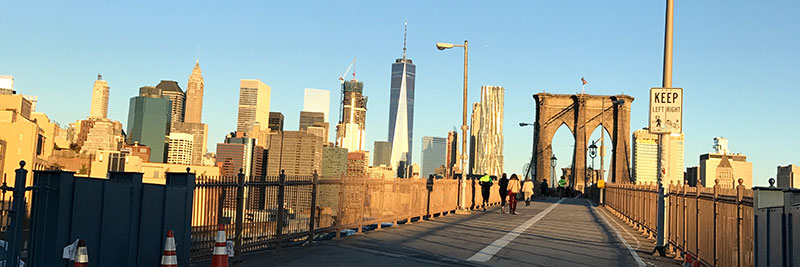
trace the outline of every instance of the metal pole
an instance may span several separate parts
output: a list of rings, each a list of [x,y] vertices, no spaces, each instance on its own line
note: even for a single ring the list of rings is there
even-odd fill
[[[22,229],[25,212],[25,194],[26,180],[28,171],[24,169],[25,164],[24,160],[19,162],[20,168],[16,170],[15,182],[13,190],[13,196],[11,210],[9,211],[10,223],[7,233],[8,237],[7,238],[8,242],[6,262],[10,262],[9,266],[17,266],[20,249],[19,245],[22,240]]]
[[[242,243],[243,222],[244,204],[244,188],[245,176],[241,167],[237,176],[237,184],[236,182],[237,190],[236,198],[235,231],[235,238],[234,242],[235,250],[240,252],[235,254],[235,261],[239,261],[241,259]]]
[[[664,57],[663,74],[662,87],[667,88],[672,87],[672,65],[673,43],[673,0],[667,0],[666,7],[665,37],[664,50]]]
[[[315,213],[316,209],[316,202],[318,187],[318,180],[319,176],[317,171],[314,171],[312,183],[311,204],[310,214],[309,231],[309,235],[306,243],[312,243],[315,235],[315,226],[317,219],[318,214]]]
[[[465,181],[466,170],[467,148],[467,133],[468,129],[467,120],[467,90],[468,86],[467,82],[468,78],[468,42],[466,39],[464,42],[464,71],[463,94],[463,100],[462,133],[462,141],[461,164],[461,170],[460,187],[462,192],[459,205],[460,209],[465,209],[465,196],[464,191],[466,190]]]
[[[657,183],[658,189],[657,210],[657,228],[656,245],[655,249],[661,256],[665,256],[665,244],[664,240],[665,234],[664,224],[665,216],[665,210],[663,180],[666,168],[665,160],[668,158],[667,149],[664,149],[664,142],[669,134],[659,134],[658,159],[658,178]],[[673,0],[667,0],[666,5],[664,51],[664,58],[662,88],[668,88],[672,87],[672,61],[673,39],[673,21],[674,5]]]
[[[276,250],[280,250],[283,237],[283,229],[284,223],[287,219],[284,214],[285,210],[284,204],[286,177],[284,170],[281,170],[279,177],[279,182],[277,196],[277,212],[278,210],[276,228],[275,232],[277,244],[276,246]]]

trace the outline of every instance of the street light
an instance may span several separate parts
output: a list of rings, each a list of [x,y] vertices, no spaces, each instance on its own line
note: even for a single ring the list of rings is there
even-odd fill
[[[596,145],[597,140],[593,141],[592,142],[592,143],[589,147],[589,156],[591,157],[592,161],[591,168],[590,168],[592,172],[592,180],[594,180],[594,160],[597,155],[597,151],[598,147]],[[601,129],[601,135],[604,134]]]
[[[465,193],[466,188],[465,181],[466,170],[467,150],[467,133],[468,129],[467,122],[467,94],[468,60],[468,42],[466,39],[463,45],[460,45],[448,43],[437,43],[435,47],[439,50],[443,50],[455,47],[464,47],[464,68],[463,91],[463,116],[462,118],[463,122],[461,127],[462,131],[462,151],[460,156],[461,162],[460,161],[461,176],[459,184],[459,209],[464,210],[466,209],[465,202],[466,204]]]
[[[531,157],[530,162],[526,171],[525,177],[528,178],[529,176],[527,175],[531,175],[531,180],[535,180],[534,173],[533,175],[531,171],[534,165],[535,149],[535,140],[533,140],[534,137],[535,139],[535,126],[534,129],[533,130],[534,132],[532,136],[533,143],[532,141],[532,153]],[[535,124],[531,123],[520,122],[519,125],[521,127],[530,126],[534,126],[534,125]]]
[[[557,159],[555,155],[556,154],[552,154],[551,159],[550,157],[551,163],[551,170],[552,168],[551,175],[551,187],[553,187],[555,183],[555,168],[557,163]]]

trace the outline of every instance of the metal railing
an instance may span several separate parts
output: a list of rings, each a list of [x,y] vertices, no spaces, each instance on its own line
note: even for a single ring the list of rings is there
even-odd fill
[[[309,241],[323,234],[334,233],[337,238],[347,229],[360,233],[367,229],[379,229],[385,224],[395,225],[426,217],[439,216],[454,212],[458,205],[458,180],[446,179],[374,179],[365,174],[334,176],[258,176],[248,177],[241,174],[231,177],[196,177],[192,221],[192,242],[191,257],[194,262],[210,258],[214,244],[218,223],[223,225],[228,239],[233,240],[236,254],[268,249],[278,249],[286,243]],[[467,199],[475,199],[475,208],[481,204],[480,187],[473,189],[467,187]],[[495,204],[500,201],[496,181],[492,191],[491,203]]]
[[[753,191],[744,187],[740,178],[736,188],[726,188],[719,185],[719,180],[715,181],[715,186],[708,188],[702,186],[692,187],[685,185],[669,185],[667,189],[665,233],[671,251],[675,253],[677,258],[681,256],[681,252],[690,254],[705,265],[712,266],[753,266]],[[653,238],[655,234],[657,222],[657,187],[653,184],[608,184],[605,189],[605,205],[615,214],[640,231]]]

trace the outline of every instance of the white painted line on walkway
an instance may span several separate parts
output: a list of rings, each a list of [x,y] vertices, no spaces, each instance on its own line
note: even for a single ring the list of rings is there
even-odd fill
[[[614,230],[615,233],[629,251],[630,253],[634,258],[638,264],[638,266],[642,267],[646,266],[642,259],[639,257],[637,253],[623,237],[617,229],[617,228],[610,224],[610,223],[606,218],[605,214],[602,214],[602,212],[597,212],[601,214],[601,216],[600,216],[605,223],[606,225],[610,226],[610,228]]]
[[[489,260],[500,250],[542,218],[551,211],[565,199],[561,199],[556,202],[532,218],[517,227],[513,230],[484,248],[466,260],[470,261],[485,262]]]

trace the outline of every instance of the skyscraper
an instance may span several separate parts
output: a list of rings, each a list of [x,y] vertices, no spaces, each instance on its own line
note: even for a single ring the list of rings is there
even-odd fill
[[[278,112],[269,112],[269,114],[268,127],[273,131],[283,131],[284,127],[284,116],[282,113]]]
[[[391,154],[391,143],[384,141],[375,141],[374,144],[373,151],[374,153],[373,166],[390,166]]]
[[[184,115],[185,115],[184,121],[190,123],[202,123],[202,112],[204,88],[204,82],[199,64],[199,59],[196,63],[188,80],[186,92],[186,102]]]
[[[729,153],[727,145],[727,139],[719,137],[714,138],[713,153],[701,154],[699,160],[699,166],[700,184],[706,187],[714,186],[715,180],[719,178],[718,172],[718,168],[723,162],[723,157],[727,159],[728,163],[732,169],[732,175],[729,175],[728,179],[720,180],[720,186],[727,188],[735,188],[738,184],[738,179],[743,179],[743,185],[747,188],[752,188],[752,163],[747,161],[747,156],[739,153]]]
[[[323,138],[323,143],[328,143],[328,134],[329,124],[325,120],[325,115],[323,112],[319,112],[301,111],[300,113],[299,126],[299,130],[303,132],[308,132],[319,136]]]
[[[192,165],[202,165],[202,159],[203,155],[207,152],[207,147],[208,125],[203,123],[179,122],[173,124],[171,128],[171,133],[182,133],[189,134],[193,136],[192,149]]]
[[[503,145],[504,145],[503,132],[504,104],[504,87],[500,86],[482,86],[481,91],[480,114],[480,128],[478,131],[475,165],[474,173],[479,174],[486,173],[492,175],[499,175],[504,172]]]
[[[422,139],[422,167],[421,178],[427,178],[430,174],[434,174],[434,170],[446,164],[446,151],[447,139],[440,137],[424,136]]]
[[[297,131],[285,131],[271,134],[266,165],[267,175],[272,176],[276,176],[280,174],[281,170],[284,170],[286,175],[313,175],[315,171],[317,172],[321,171],[320,166],[322,159],[322,142],[321,138],[313,134]]]
[[[268,128],[268,124],[270,105],[271,88],[259,80],[242,79],[240,82],[240,93],[238,111],[237,132],[246,133],[249,135],[253,134],[254,127],[258,127],[259,130],[264,130]]]
[[[410,59],[406,57],[406,36],[404,31],[403,56],[395,61],[392,65],[390,92],[389,121],[388,130],[388,140],[392,145],[391,165],[396,168],[401,160],[406,161],[410,166],[412,157],[413,120],[414,108],[415,76],[415,66]]]
[[[800,167],[794,164],[790,164],[786,166],[777,166],[777,173],[776,177],[777,183],[777,187],[782,188],[800,188]]]
[[[306,131],[309,126],[314,126],[315,124],[316,123],[321,122],[325,122],[325,115],[323,112],[319,112],[301,111],[300,113],[299,126],[299,130],[302,131]]]
[[[191,134],[183,133],[170,133],[168,137],[169,141],[167,156],[167,163],[171,164],[175,164],[192,165],[193,153],[193,144],[194,138]]]
[[[337,138],[336,143],[338,147],[348,148],[348,152],[363,151],[365,140],[365,129],[366,113],[367,97],[363,95],[363,83],[355,79],[342,82],[342,100],[339,124],[337,126]]]
[[[329,122],[330,96],[330,91],[326,90],[315,89],[309,88],[305,88],[304,94],[303,111],[310,112],[321,112],[325,115],[323,116],[324,122]]]
[[[658,170],[658,135],[652,134],[645,128],[634,131],[633,136],[633,146],[632,150],[633,158],[633,172],[636,183],[656,182]],[[667,140],[664,144],[669,156],[664,167],[667,171],[663,179],[663,183],[665,186],[671,183],[679,184],[683,184],[685,167],[684,164],[684,134],[666,135]]]
[[[156,86],[161,92],[162,97],[170,99],[172,103],[171,110],[171,124],[174,125],[178,122],[184,122],[184,106],[186,98],[185,94],[176,81],[166,80],[162,80]]]
[[[138,142],[151,148],[150,161],[163,163],[166,160],[167,136],[170,132],[171,108],[171,100],[164,98],[157,98],[141,96],[131,97],[130,101],[127,125],[127,143],[132,144]],[[151,88],[143,88],[146,93]]]
[[[109,87],[106,81],[102,79],[102,75],[98,74],[97,79],[94,83],[93,87],[90,114],[89,118],[98,118],[102,119],[107,117],[109,92]]]
[[[646,128],[633,131],[632,152],[633,157],[632,164],[632,170],[635,183],[657,182],[658,135],[650,133]]]

